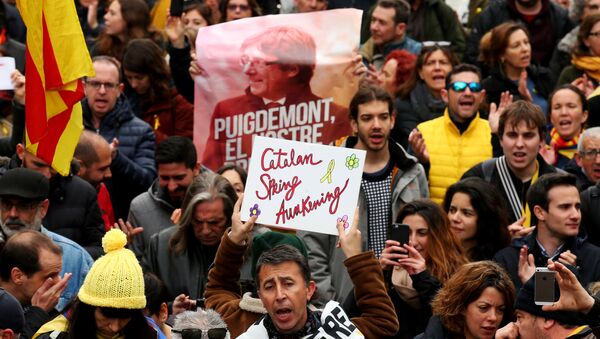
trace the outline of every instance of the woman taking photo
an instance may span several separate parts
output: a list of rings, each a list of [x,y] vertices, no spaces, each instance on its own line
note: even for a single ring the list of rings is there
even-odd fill
[[[542,153],[546,162],[558,168],[565,169],[577,151],[578,141],[588,117],[588,110],[586,97],[578,88],[570,84],[566,84],[557,88],[549,97],[549,112],[551,125],[549,127],[549,132],[546,139],[546,148]]]
[[[513,95],[515,101],[521,99],[530,101],[540,106],[544,112],[548,108],[546,99],[553,88],[555,79],[548,69],[531,65],[532,51],[527,29],[519,23],[507,22],[495,27],[482,38],[480,45],[480,57],[485,65],[490,68],[490,75],[482,82],[489,103],[499,103],[502,93],[506,91]]]
[[[423,331],[431,314],[430,302],[437,291],[454,273],[461,266],[468,261],[459,242],[450,229],[450,224],[447,216],[440,206],[430,200],[416,200],[405,205],[399,212],[397,222],[408,225],[409,229],[409,244],[401,244],[393,240],[388,240],[380,258],[380,264],[384,270],[392,270],[391,277],[391,283],[394,289],[389,292],[397,313],[400,324],[400,331],[397,338],[412,338]]]
[[[495,333],[501,325],[507,323],[512,315],[512,308],[515,297],[515,290],[509,275],[497,264],[490,261],[480,261],[467,264],[458,269],[439,291],[432,303],[433,316],[430,320],[424,333],[414,338],[425,339],[461,338],[472,339],[490,339],[495,337]]]
[[[450,186],[446,192],[443,205],[444,209],[448,214],[452,231],[460,241],[470,261],[491,260],[496,252],[511,244],[508,229],[508,222],[502,199],[496,188],[480,178],[466,178]]]
[[[395,104],[397,113],[395,125],[390,136],[404,147],[408,147],[408,137],[410,133],[420,123],[442,116],[446,105],[441,98],[441,91],[445,86],[446,76],[456,63],[456,59],[452,52],[448,48],[437,45],[427,47],[423,47],[416,61],[416,65],[407,81],[400,85],[397,91],[397,96]]]
[[[121,230],[113,229],[106,233],[102,242],[106,254],[100,258],[93,264],[80,289],[77,298],[70,311],[55,318],[41,327],[33,337],[38,339],[59,338],[93,338],[146,339],[165,338],[164,334],[151,326],[143,314],[146,303],[146,298],[144,288],[144,279],[142,270],[133,252],[125,248],[127,237]]]
[[[586,74],[587,79],[592,82],[594,88],[600,84],[600,14],[595,14],[589,16],[584,19],[580,26],[576,45],[572,55],[571,65],[564,68],[560,75],[558,82],[559,85],[570,83]]]
[[[149,8],[144,0],[113,0],[110,4],[104,17],[105,25],[103,30],[91,50],[91,56],[105,55],[115,57],[118,61],[122,62],[124,50],[130,40],[140,38],[150,38],[162,46],[163,42],[160,34],[151,27],[151,20]]]
[[[181,96],[170,84],[171,78],[169,68],[164,56],[165,52],[150,39],[134,39],[128,45],[123,58],[123,68],[126,81],[126,87],[125,91],[134,113],[152,126],[158,143],[172,135],[178,135],[192,138],[193,126],[193,105]]]

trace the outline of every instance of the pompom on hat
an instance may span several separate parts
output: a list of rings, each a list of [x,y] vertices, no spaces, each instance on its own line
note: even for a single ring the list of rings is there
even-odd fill
[[[146,299],[144,291],[144,282],[142,270],[133,252],[125,248],[127,237],[121,230],[113,229],[106,233],[102,240],[102,244],[106,254],[95,262],[87,275],[78,293],[79,300],[91,306],[127,309],[143,309],[146,305]]]

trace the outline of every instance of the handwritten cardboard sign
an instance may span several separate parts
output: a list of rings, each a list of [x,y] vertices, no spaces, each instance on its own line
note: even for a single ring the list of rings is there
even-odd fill
[[[253,141],[252,155],[242,209],[242,219],[246,220],[253,215],[258,215],[257,222],[265,225],[337,235],[336,225],[338,220],[344,220],[346,228],[350,226],[357,203],[366,151],[340,147],[329,146],[256,136]]]

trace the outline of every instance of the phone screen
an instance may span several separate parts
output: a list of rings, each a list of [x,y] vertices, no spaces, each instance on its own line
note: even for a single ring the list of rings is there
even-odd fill
[[[555,291],[555,276],[554,272],[549,270],[546,268],[536,268],[535,277],[535,305],[545,305],[554,303]]]

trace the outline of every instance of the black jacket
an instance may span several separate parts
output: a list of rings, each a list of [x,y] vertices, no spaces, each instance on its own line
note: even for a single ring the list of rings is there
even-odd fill
[[[483,88],[485,89],[488,102],[499,104],[502,92],[509,91],[513,96],[513,100],[518,100],[523,99],[518,89],[518,84],[507,78],[501,69],[495,68],[490,71],[490,75],[482,81]],[[533,65],[531,65],[527,68],[528,78],[533,81],[535,90],[542,98],[547,99],[549,95],[552,91],[556,80],[550,70],[544,67],[540,67]]]
[[[432,316],[429,321],[426,328],[424,333],[416,336],[415,339],[451,339],[455,337],[444,328],[440,320],[437,316]]]
[[[548,0],[541,0],[543,6],[541,11],[531,23],[525,22],[515,8],[514,0],[499,0],[497,1],[490,1],[488,6],[479,16],[475,22],[471,33],[467,41],[467,46],[465,54],[464,61],[470,63],[476,63],[479,53],[479,43],[483,35],[491,29],[502,23],[509,21],[515,21],[520,22],[525,25],[529,32],[532,50],[532,55],[533,59],[543,66],[548,66],[550,62],[554,49],[562,37],[570,31],[574,26],[568,17],[568,12],[552,1]]]
[[[476,165],[463,174],[462,179],[470,177],[478,177],[494,185],[499,191],[505,203],[504,209],[506,210],[509,223],[510,224],[516,221],[517,217],[511,212],[508,196],[504,189],[495,165],[496,157]],[[530,182],[524,183],[513,174],[509,168],[510,175],[516,190],[519,194],[522,205],[525,205],[526,195],[528,189],[530,185]],[[550,173],[555,173],[557,169],[546,163],[542,157],[538,155],[537,160],[540,165],[539,176]],[[486,167],[490,166],[491,172],[487,174],[484,170],[484,163]],[[532,220],[533,224],[537,220]],[[535,219],[534,214],[531,218]]]
[[[84,125],[86,129],[94,131],[99,134],[110,144],[115,137],[119,142],[117,155],[111,165],[112,178],[105,182],[109,191],[115,214],[115,218],[127,219],[130,203],[138,195],[146,191],[151,185],[156,176],[154,153],[155,149],[155,137],[151,126],[134,115],[125,97],[121,94],[114,108],[101,120],[99,128],[95,129],[92,123],[92,114],[86,99],[82,102]]]
[[[600,246],[600,184],[596,184],[581,193],[581,208],[582,220],[581,225],[588,237],[588,241],[596,246]]]
[[[50,179],[49,206],[47,213],[43,220],[44,227],[73,241],[86,249],[94,259],[100,257],[104,252],[102,248],[102,238],[106,232],[97,200],[97,192],[89,183],[79,177],[72,174],[66,177],[56,174]],[[16,154],[8,165],[9,169],[21,167],[22,163]]]
[[[510,246],[500,251],[494,256],[493,260],[503,266],[509,274],[517,290],[522,286],[518,273],[519,251],[525,245],[527,245],[529,253],[534,255],[535,267],[545,267],[549,258],[544,255],[536,239],[538,230],[534,230],[534,232],[523,238],[515,239]],[[573,254],[577,256],[577,266],[580,279],[582,286],[588,286],[589,283],[600,280],[600,248],[592,244],[582,237],[573,237],[567,239],[560,251],[561,253],[570,250]]]

